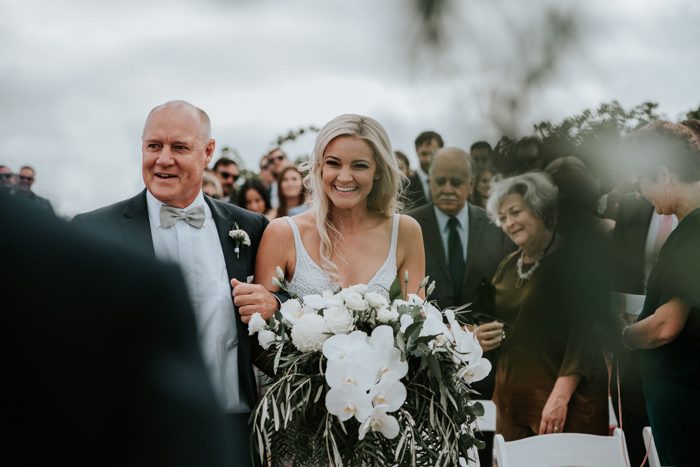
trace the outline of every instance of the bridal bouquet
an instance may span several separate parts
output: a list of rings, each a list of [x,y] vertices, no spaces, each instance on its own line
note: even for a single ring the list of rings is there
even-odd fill
[[[481,447],[473,432],[475,419],[484,409],[471,399],[470,383],[484,378],[492,368],[474,335],[459,324],[452,309],[440,310],[417,295],[402,296],[401,285],[397,279],[387,295],[371,291],[363,284],[320,295],[292,296],[267,323],[256,313],[249,323],[249,333],[258,335],[272,380],[253,412],[253,443],[260,460],[289,465],[457,465],[473,446]],[[279,268],[274,283],[284,291],[289,286]],[[425,278],[419,288],[424,290],[429,280]],[[432,283],[425,292],[428,297],[434,288]]]

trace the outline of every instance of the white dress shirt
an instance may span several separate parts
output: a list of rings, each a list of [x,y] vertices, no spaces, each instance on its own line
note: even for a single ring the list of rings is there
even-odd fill
[[[455,216],[459,223],[458,230],[462,244],[463,258],[466,265],[467,255],[468,231],[469,225],[468,206],[466,202],[461,211],[455,215]],[[434,207],[439,229],[443,243],[443,247],[446,257],[447,264],[449,264],[450,260],[447,256],[449,233],[449,228],[448,223],[450,216],[446,214],[435,206]]]
[[[174,226],[167,228],[160,228],[160,209],[163,204],[147,191],[147,202],[149,218],[155,253],[158,259],[177,263],[181,267],[196,316],[200,346],[215,391],[226,412],[233,413],[249,412],[251,409],[240,399],[238,365],[238,347],[237,331],[228,275],[218,232],[209,207],[204,200],[202,191],[191,205],[181,211],[186,211],[195,206],[203,205],[205,209],[205,219],[203,227],[199,229],[183,221],[177,221]]]
[[[431,201],[431,194],[429,184],[429,174],[425,173],[420,166],[419,166],[416,172],[418,175],[422,185],[426,200]]]

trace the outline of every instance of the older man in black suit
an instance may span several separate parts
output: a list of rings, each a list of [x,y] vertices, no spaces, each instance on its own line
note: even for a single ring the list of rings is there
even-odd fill
[[[248,457],[248,449],[240,449],[234,457],[227,419],[222,415],[198,347],[195,320],[180,271],[174,266],[163,265],[79,231],[25,199],[0,191],[0,204],[3,217],[0,241],[6,248],[2,264],[9,272],[0,284],[0,295],[15,298],[17,305],[4,304],[3,323],[3,459],[5,465],[142,466],[201,465],[224,467],[238,465]]]
[[[467,203],[467,199],[473,188],[473,176],[469,153],[457,148],[446,148],[436,151],[430,170],[430,186],[433,202],[408,212],[422,227],[426,261],[426,274],[436,281],[436,289],[430,297],[442,308],[459,306],[472,302],[471,309],[476,312],[488,312],[488,304],[478,301],[477,293],[483,286],[484,281],[489,284],[499,263],[514,247],[511,241],[491,222],[483,209]]]
[[[257,398],[257,389],[251,361],[252,344],[245,325],[256,310],[267,320],[279,307],[279,300],[262,286],[247,283],[252,276],[258,244],[268,222],[264,216],[205,196],[201,190],[202,176],[215,150],[209,117],[204,111],[184,101],[172,101],[154,108],[147,118],[142,137],[142,173],[146,189],[134,197],[93,212],[76,216],[74,221],[77,225],[97,230],[116,241],[139,249],[149,256],[179,264],[183,271],[195,312],[203,355],[215,390],[231,422],[238,445],[247,448],[249,435],[248,418]]]
[[[500,261],[509,253],[514,250],[514,246],[498,227],[491,223],[484,209],[468,204],[467,200],[473,189],[474,182],[470,154],[458,148],[442,148],[435,153],[430,168],[430,187],[432,202],[407,213],[418,221],[422,228],[426,262],[426,274],[436,281],[435,291],[428,298],[436,301],[440,308],[456,307],[471,303],[469,309],[473,312],[466,316],[466,321],[477,324],[492,321],[487,315],[490,311],[489,294],[491,280]],[[481,393],[480,398],[491,399],[494,382],[492,370],[491,375],[473,386]],[[490,447],[492,438],[491,434],[486,436],[487,448],[479,452],[483,465],[490,465]],[[486,354],[492,360],[496,359],[495,352]]]

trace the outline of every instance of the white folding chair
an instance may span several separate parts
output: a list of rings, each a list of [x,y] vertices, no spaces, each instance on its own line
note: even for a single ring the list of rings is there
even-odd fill
[[[648,462],[650,467],[661,467],[661,465],[657,451],[655,445],[653,434],[650,427],[648,426],[643,428],[643,434],[644,443],[648,457]]]
[[[630,467],[623,431],[617,427],[612,436],[603,436],[579,433],[559,433],[535,436],[515,441],[506,442],[501,434],[496,434],[494,438],[494,454],[498,467],[561,467],[568,466],[587,467]]]
[[[475,401],[481,403],[484,409],[484,415],[477,418],[476,423],[479,430],[483,432],[495,432],[496,428],[496,407],[495,403],[491,400],[477,400]]]

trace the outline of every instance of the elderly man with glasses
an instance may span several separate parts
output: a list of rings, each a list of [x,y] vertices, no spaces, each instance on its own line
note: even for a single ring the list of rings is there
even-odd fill
[[[36,173],[33,167],[26,165],[20,169],[15,188],[15,193],[24,197],[52,214],[55,214],[51,203],[49,200],[34,193],[31,188],[36,178]]]

